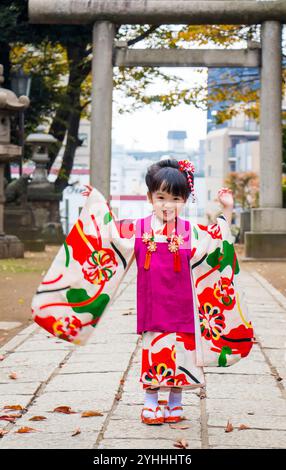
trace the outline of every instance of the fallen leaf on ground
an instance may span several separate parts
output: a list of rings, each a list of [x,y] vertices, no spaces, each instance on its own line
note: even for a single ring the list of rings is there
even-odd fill
[[[4,360],[5,356],[4,355],[0,355],[0,361]]]
[[[0,429],[0,437],[2,437],[9,432],[8,430]]]
[[[121,398],[120,393],[118,393],[115,395],[115,398],[118,402]]]
[[[181,448],[187,448],[189,446],[188,442],[184,439],[180,439],[178,440],[174,443],[175,448],[176,447]]]
[[[250,429],[247,425],[241,424],[238,429],[239,430]]]
[[[14,432],[17,433],[27,433],[37,431],[39,431],[33,428],[27,427],[22,427],[20,428],[16,431]]]
[[[186,429],[190,428],[190,426],[186,424],[185,425],[183,424],[173,424],[169,423],[169,427],[173,429]]]
[[[8,405],[4,406],[4,409],[18,410],[22,410],[26,409],[24,408],[20,405]]]
[[[0,420],[3,420],[11,422],[15,422],[15,420],[17,416],[9,415],[1,415],[0,418]]]
[[[103,416],[103,413],[99,411],[95,410],[90,410],[82,412],[81,417],[86,417],[99,416]]]
[[[234,429],[232,424],[231,424],[229,420],[228,419],[227,425],[225,429],[225,432],[232,432],[233,430]]]
[[[77,428],[72,435],[73,436],[75,436],[81,433],[81,432],[80,428]]]
[[[17,379],[18,377],[17,378],[17,373],[16,372],[12,372],[9,374],[9,378],[13,379]]]
[[[34,416],[30,418],[29,419],[29,420],[34,421],[40,421],[48,419],[44,416]]]
[[[68,414],[76,413],[76,412],[72,410],[70,406],[58,406],[60,407],[56,407],[53,411],[54,412],[58,412]]]

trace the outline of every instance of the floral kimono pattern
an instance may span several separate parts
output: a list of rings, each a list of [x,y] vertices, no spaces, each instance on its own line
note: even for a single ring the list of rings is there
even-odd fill
[[[160,387],[160,390],[167,391],[172,387],[179,387],[184,389],[192,389],[206,386],[203,368],[196,365],[195,334],[191,333],[173,332],[174,333],[149,331],[143,333],[141,372],[139,382],[141,381],[143,389],[155,387]]]
[[[134,251],[136,219],[116,220],[106,200],[98,190],[91,187],[85,194],[87,198],[78,219],[67,236],[33,297],[31,307],[34,321],[53,335],[78,345],[83,345],[87,343],[101,317],[114,300],[116,292],[135,258]],[[191,235],[191,244],[192,250],[190,267],[194,302],[196,360],[197,366],[230,366],[249,354],[254,341],[253,325],[249,319],[243,291],[239,285],[239,267],[229,226],[223,216],[218,216],[217,223],[209,225],[192,224]]]

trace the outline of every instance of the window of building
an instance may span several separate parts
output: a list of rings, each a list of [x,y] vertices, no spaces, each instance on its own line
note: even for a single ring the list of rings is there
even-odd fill
[[[211,190],[208,190],[208,199],[210,202],[211,198]]]
[[[234,172],[236,171],[236,162],[234,161],[230,161],[229,164],[229,171]]]

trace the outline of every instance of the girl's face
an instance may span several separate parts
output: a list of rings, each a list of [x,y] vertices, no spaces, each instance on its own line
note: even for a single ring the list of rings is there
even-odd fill
[[[178,216],[182,210],[186,202],[181,196],[176,196],[169,193],[165,191],[159,190],[158,191],[151,193],[148,190],[147,194],[149,202],[152,203],[155,214],[159,218],[165,222],[174,220]]]

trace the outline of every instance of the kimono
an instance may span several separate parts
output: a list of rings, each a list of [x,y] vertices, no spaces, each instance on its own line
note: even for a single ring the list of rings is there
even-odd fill
[[[32,317],[35,322],[54,336],[77,345],[86,345],[101,317],[116,299],[116,294],[119,287],[135,258],[134,248],[136,219],[117,220],[111,210],[103,195],[95,188],[90,188],[78,219],[67,236],[32,299]],[[197,366],[210,366],[223,367],[230,366],[248,355],[254,342],[254,333],[252,323],[249,318],[244,293],[240,285],[240,270],[233,243],[233,238],[228,224],[223,215],[216,218],[216,223],[208,225],[191,223],[191,245],[192,249],[190,263],[195,331],[195,357]]]
[[[159,218],[153,210],[152,214],[136,221],[136,229],[135,252],[137,268],[137,333],[142,333],[141,369],[139,381],[142,385],[143,389],[159,387],[162,392],[174,387],[179,387],[185,390],[206,386],[203,368],[196,365],[196,352],[192,287],[190,273],[191,248],[190,239],[191,222],[178,216],[169,223]],[[156,249],[150,255],[148,249],[150,236],[152,236],[152,247]],[[179,245],[179,250],[174,243],[175,238]]]

